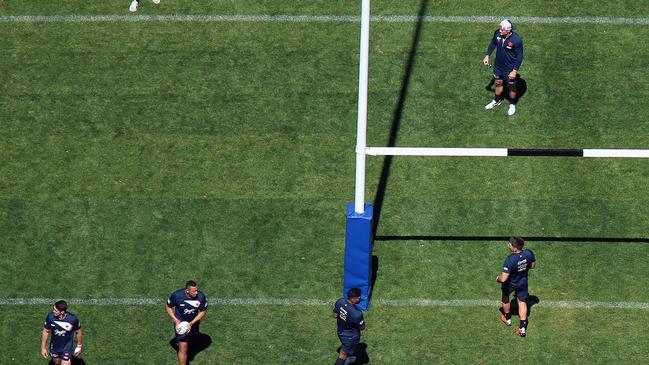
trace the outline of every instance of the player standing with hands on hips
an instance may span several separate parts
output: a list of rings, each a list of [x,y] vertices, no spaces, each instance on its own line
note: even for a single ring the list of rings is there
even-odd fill
[[[520,322],[519,329],[515,332],[518,336],[525,337],[528,324],[527,316],[528,312],[527,302],[528,294],[528,273],[530,269],[534,269],[536,265],[536,260],[534,254],[531,250],[524,249],[524,240],[519,237],[511,237],[508,242],[508,247],[511,253],[505,260],[501,274],[497,276],[496,281],[501,283],[502,297],[502,314],[501,318],[502,322],[508,326],[512,326],[511,313],[510,294],[514,291],[517,300]]]
[[[78,319],[74,314],[67,312],[67,303],[63,300],[59,300],[54,305],[53,311],[46,316],[42,333],[41,355],[45,358],[51,356],[55,365],[71,365],[71,361],[72,355],[77,356],[82,352],[83,332]],[[77,346],[72,353],[73,339],[76,332],[77,338]],[[51,332],[51,339],[49,353],[47,347],[47,339]]]
[[[514,25],[508,20],[502,20],[499,25],[499,29],[495,31],[494,35],[488,47],[482,63],[486,66],[490,65],[489,58],[493,51],[497,48],[493,73],[495,84],[495,98],[485,106],[485,109],[492,109],[500,105],[505,97],[504,88],[504,83],[507,82],[507,88],[509,92],[510,105],[508,111],[509,117],[516,112],[517,84],[518,71],[523,61],[523,39],[517,34],[513,32]]]
[[[178,344],[178,360],[180,365],[186,365],[187,361],[189,344],[193,336],[199,333],[200,320],[204,318],[206,314],[207,306],[206,296],[198,290],[198,286],[195,281],[191,280],[186,282],[185,287],[178,290],[172,293],[167,301],[166,308],[167,313],[174,323],[175,333],[175,338]],[[188,322],[189,328],[186,333],[178,333],[179,326],[181,322]]]

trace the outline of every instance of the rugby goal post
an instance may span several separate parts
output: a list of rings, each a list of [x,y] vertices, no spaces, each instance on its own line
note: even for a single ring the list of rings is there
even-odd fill
[[[370,307],[374,268],[372,255],[373,247],[373,206],[365,203],[365,162],[367,155],[374,156],[385,155],[414,156],[477,157],[501,157],[528,156],[604,158],[649,158],[649,150],[631,149],[585,149],[563,148],[425,148],[403,147],[367,147],[366,136],[369,56],[370,0],[362,0],[360,46],[359,81],[357,124],[355,180],[355,201],[347,205],[346,216],[346,226],[343,295],[345,296],[350,288],[356,287],[361,289],[362,296],[359,308],[367,311]]]

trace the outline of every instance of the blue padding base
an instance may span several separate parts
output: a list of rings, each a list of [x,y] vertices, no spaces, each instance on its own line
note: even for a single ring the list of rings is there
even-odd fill
[[[371,288],[373,271],[372,267],[373,238],[372,234],[373,206],[366,203],[363,214],[359,214],[354,211],[354,203],[347,204],[345,248],[344,273],[344,287],[343,296],[346,297],[347,293],[350,288],[356,287],[361,289],[362,297],[361,301],[357,306],[364,311],[369,309],[371,302]]]

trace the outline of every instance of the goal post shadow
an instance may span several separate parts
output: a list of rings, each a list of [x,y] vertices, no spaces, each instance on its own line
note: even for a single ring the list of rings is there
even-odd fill
[[[346,297],[348,290],[353,287],[360,287],[362,296],[359,306],[362,310],[368,310],[371,304],[371,294],[375,284],[378,271],[378,257],[373,255],[374,236],[377,229],[388,179],[390,172],[393,156],[385,156],[381,172],[380,179],[373,205],[365,204],[363,213],[356,213],[354,209],[354,203],[348,204],[347,211],[343,289],[343,297]],[[416,24],[402,79],[399,95],[393,116],[387,146],[395,147],[402,117],[412,72],[414,65],[429,0],[421,0]]]

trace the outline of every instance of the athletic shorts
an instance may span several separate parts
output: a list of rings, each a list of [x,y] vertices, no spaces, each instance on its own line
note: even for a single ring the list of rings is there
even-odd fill
[[[508,285],[502,285],[502,295],[503,297],[508,296],[513,292],[515,292],[516,298],[524,301],[527,299],[528,295],[528,289],[527,287],[521,288],[512,287]]]
[[[341,351],[345,352],[346,354],[351,355],[355,354],[356,348],[360,342],[360,336],[348,337],[343,336],[339,336],[339,337],[341,344]]]
[[[69,344],[62,347],[51,347],[50,350],[50,355],[53,359],[58,358],[59,358],[63,361],[69,361],[71,358],[73,353],[72,350],[72,343]]]
[[[502,80],[506,81],[508,85],[516,85],[517,78],[511,79],[509,79],[509,73],[513,70],[506,70],[494,69],[494,73],[493,74],[494,80]]]
[[[175,331],[175,327],[174,325],[174,329],[175,337],[176,341],[188,341],[194,336],[199,333],[200,322],[193,324],[192,326],[189,333],[182,335],[178,335]]]

